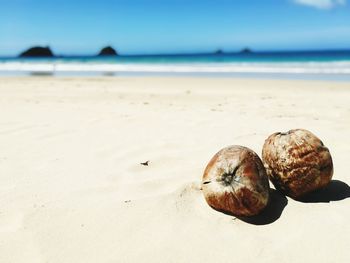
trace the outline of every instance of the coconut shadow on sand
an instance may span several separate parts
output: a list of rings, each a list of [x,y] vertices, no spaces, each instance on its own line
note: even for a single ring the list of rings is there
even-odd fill
[[[279,219],[285,207],[287,206],[288,202],[287,198],[282,194],[276,190],[274,189],[270,189],[270,193],[269,202],[265,209],[259,214],[255,216],[247,217],[236,217],[239,219],[247,223],[253,224],[256,225],[263,225],[270,224],[274,222]]]
[[[327,203],[333,201],[339,201],[350,197],[350,188],[348,184],[339,180],[332,180],[325,188],[318,190],[308,194],[302,198],[296,201],[299,201],[305,203]]]
[[[257,215],[248,217],[234,215],[225,211],[219,210],[213,207],[212,208],[217,211],[227,215],[235,217],[232,219],[239,219],[247,223],[257,225],[265,225],[270,224],[274,222],[279,219],[284,209],[288,203],[288,199],[281,193],[274,189],[270,189],[270,193],[268,205]]]

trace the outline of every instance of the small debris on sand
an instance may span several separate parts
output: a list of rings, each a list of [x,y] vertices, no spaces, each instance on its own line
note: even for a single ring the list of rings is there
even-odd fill
[[[145,162],[141,162],[140,164],[144,166],[148,166],[149,164],[149,160]]]

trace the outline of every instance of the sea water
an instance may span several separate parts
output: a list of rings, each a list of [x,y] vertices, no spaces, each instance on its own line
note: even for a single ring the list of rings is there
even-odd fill
[[[6,57],[0,58],[0,75],[88,75],[139,75],[204,76],[218,76],[272,78],[284,78],[344,80],[349,82],[350,78],[350,50],[343,51],[310,51],[288,52],[266,52],[210,54],[153,55],[141,55],[106,57],[91,57],[85,56],[45,58],[16,58]]]

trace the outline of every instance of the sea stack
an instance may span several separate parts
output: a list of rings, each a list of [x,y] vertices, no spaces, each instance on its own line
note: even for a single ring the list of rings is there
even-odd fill
[[[51,51],[50,47],[46,46],[48,47],[34,46],[36,47],[32,47],[25,51],[20,54],[19,57],[52,57],[54,56],[52,51]]]
[[[223,54],[224,53],[222,49],[217,49],[214,53],[214,54],[219,55]]]
[[[205,169],[202,181],[202,187],[205,199],[211,207],[217,210],[237,216],[251,216],[256,215],[262,211],[267,205],[269,198],[269,184],[267,176],[261,160],[256,153],[246,147],[234,145],[225,148],[219,151],[210,161]]]
[[[109,46],[102,48],[98,55],[99,56],[116,56],[118,55],[116,51],[113,47]]]
[[[248,54],[252,53],[252,50],[250,48],[246,47],[247,48],[244,48],[239,52],[244,54]]]
[[[324,145],[321,140],[309,131],[302,129],[295,129],[284,133],[279,132],[271,135],[267,138],[263,147],[262,158],[267,174],[274,185],[276,189],[295,199],[299,199],[306,194],[315,190],[325,187],[331,180],[333,173],[333,165],[331,156],[329,150]]]

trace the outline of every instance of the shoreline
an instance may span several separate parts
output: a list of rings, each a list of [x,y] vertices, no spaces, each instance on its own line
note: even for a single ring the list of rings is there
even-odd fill
[[[90,72],[82,73],[58,73],[45,72],[25,73],[0,73],[0,79],[11,78],[38,78],[42,77],[63,78],[74,78],[78,79],[89,78],[116,78],[114,79],[123,78],[166,78],[170,79],[172,78],[179,79],[183,78],[190,79],[194,78],[205,79],[225,79],[240,80],[244,79],[251,80],[271,80],[294,81],[305,81],[328,82],[336,82],[345,83],[350,82],[350,75],[344,74],[332,74],[328,75],[314,74],[269,74],[263,73],[259,74],[255,73],[214,73],[210,74],[204,73],[163,73],[150,73],[140,72],[128,73],[104,72],[94,73]]]
[[[313,85],[326,86],[330,85],[338,87],[345,86],[346,88],[350,80],[339,81],[318,79],[302,79],[294,78],[296,79],[282,78],[269,78],[269,76],[258,78],[260,77],[245,77],[239,76],[235,77],[229,76],[225,77],[219,76],[203,75],[199,76],[189,75],[179,75],[175,76],[171,75],[149,75],[151,74],[143,75],[96,75],[92,74],[86,75],[49,75],[33,74],[35,75],[5,76],[0,75],[0,79],[9,81],[14,84],[18,81],[44,81],[49,80],[59,83],[62,81],[66,81],[83,82],[87,80],[101,81],[110,83],[117,82],[120,80],[132,81],[137,80],[139,86],[144,80],[159,82],[166,81],[184,82],[188,81],[193,82],[201,82],[204,80],[208,80],[214,82],[237,83],[248,82],[249,84],[253,84],[255,90],[260,82],[273,84],[276,83],[284,83],[284,86],[291,86],[287,84],[299,83],[299,86],[303,86],[308,83]]]
[[[223,54],[174,55],[126,56],[86,57],[38,58],[0,58],[0,75],[47,75],[70,76],[86,76],[90,75],[99,76],[126,76],[137,77],[141,76],[200,77],[206,76],[213,77],[249,78],[300,79],[350,81],[350,51],[337,52],[322,51],[318,52],[301,52],[263,53]]]

